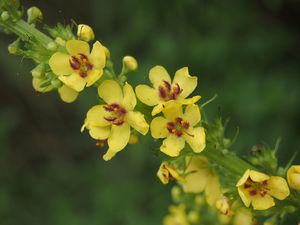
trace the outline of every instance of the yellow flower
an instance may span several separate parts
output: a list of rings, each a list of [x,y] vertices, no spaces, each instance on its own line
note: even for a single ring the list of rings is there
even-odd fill
[[[160,179],[163,184],[168,184],[170,180],[172,180],[176,179],[176,180],[180,179],[180,177],[179,173],[178,173],[176,168],[175,168],[170,164],[167,162],[163,162],[160,166],[160,167],[157,173],[158,178]]]
[[[124,56],[123,59],[123,68],[128,71],[133,71],[137,70],[138,66],[138,64],[135,58],[131,56]]]
[[[292,188],[300,191],[300,165],[294,165],[290,167],[287,173],[287,179],[290,187]]]
[[[131,86],[127,83],[123,86],[123,91],[117,82],[112,80],[106,80],[98,87],[98,95],[107,103],[104,105],[97,105],[93,107],[88,111],[85,122],[82,128],[82,130],[86,127],[89,131],[91,137],[97,140],[103,140],[107,139],[107,141],[109,148],[107,152],[103,157],[106,161],[111,159],[115,154],[125,148],[129,141],[131,132],[129,127],[132,127],[140,133],[144,135],[148,132],[149,126],[145,120],[143,114],[139,112],[133,111],[136,105],[136,96]]]
[[[181,104],[192,104],[196,102],[200,99],[200,96],[196,96],[187,99],[185,98],[193,92],[197,85],[197,77],[189,75],[188,67],[180,68],[175,74],[173,81],[171,79],[168,73],[163,66],[155,66],[150,70],[149,75],[149,79],[153,86],[153,88],[146,85],[138,85],[136,88],[136,94],[140,101],[147,105],[151,106],[155,106],[152,111],[153,116],[161,112],[164,107],[164,104],[170,100],[175,100]]]
[[[263,173],[248,169],[237,183],[238,191],[241,198],[244,203],[248,208],[251,202],[253,207],[256,210],[265,210],[275,205],[273,197],[278,198],[276,199],[282,200],[286,198],[290,193],[286,180],[284,178],[276,176],[269,176]]]
[[[155,139],[161,138],[165,138],[160,148],[161,151],[170,156],[174,157],[178,156],[180,152],[184,147],[186,141],[193,151],[198,153],[205,149],[205,135],[204,128],[200,127],[193,127],[200,122],[201,119],[199,107],[196,105],[188,105],[185,110],[185,113],[183,114],[181,105],[173,101],[168,103],[163,111],[164,117],[160,116],[153,119],[150,126],[151,130],[151,134]]]
[[[250,211],[245,209],[240,209],[235,215],[233,221],[233,225],[251,225],[255,224],[253,218],[253,217]]]
[[[95,37],[93,29],[89,26],[84,24],[79,24],[78,27],[77,31],[77,35],[79,39],[87,42],[94,40]]]
[[[86,85],[88,87],[95,83],[102,76],[106,61],[105,51],[103,47],[100,42],[96,41],[91,52],[90,53],[90,48],[88,43],[83,41],[77,40],[70,40],[66,42],[66,49],[68,53],[57,52],[52,55],[49,61],[50,68],[51,68],[54,74],[56,74],[61,81],[70,88],[78,92],[82,91]]]
[[[175,205],[169,207],[170,214],[165,217],[163,221],[163,225],[189,225],[188,219],[185,210],[185,206],[181,204],[182,205],[177,206],[173,206]]]
[[[222,195],[221,189],[218,177],[215,173],[211,168],[208,161],[205,157],[201,156],[195,156],[193,157],[186,157],[187,169],[186,167],[185,174],[186,174],[183,180],[179,181],[183,188],[184,192],[189,193],[199,193],[204,191],[206,199],[209,205],[214,205],[216,202]]]

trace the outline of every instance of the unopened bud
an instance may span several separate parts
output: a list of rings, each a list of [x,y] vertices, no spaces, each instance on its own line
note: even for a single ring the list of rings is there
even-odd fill
[[[137,135],[135,134],[131,134],[129,140],[128,144],[129,143],[130,144],[134,144],[138,143],[139,139]]]
[[[42,21],[43,17],[43,15],[40,9],[34,6],[34,7],[29,8],[27,11],[28,20],[27,18],[28,23],[34,23],[40,21]]]
[[[172,198],[175,202],[180,200],[181,190],[178,186],[174,186],[171,190],[171,194]]]
[[[45,64],[40,64],[36,66],[31,72],[32,76],[36,78],[39,78],[43,76],[45,71]]]
[[[138,64],[135,58],[131,56],[125,56],[123,59],[123,69],[125,69],[127,71],[134,71],[138,68]]]
[[[219,198],[216,202],[216,207],[222,214],[227,215],[229,211],[230,208],[228,200],[226,197],[223,197]]]
[[[11,54],[17,54],[17,53],[19,49],[20,43],[20,39],[18,39],[12,43],[8,46],[8,52]]]
[[[195,211],[192,211],[188,213],[188,218],[189,222],[194,223],[198,223],[200,219],[199,214],[199,213]]]
[[[84,24],[79,24],[78,26],[77,35],[79,39],[84,41],[88,42],[94,39],[95,37],[93,29],[89,26]]]
[[[65,46],[66,45],[66,41],[60,37],[57,37],[55,40],[56,43],[62,46]]]
[[[4,21],[8,20],[10,16],[8,12],[7,11],[3,11],[1,15],[1,19]]]
[[[55,51],[57,48],[57,44],[54,42],[49,42],[47,45],[47,49],[51,51]]]
[[[300,190],[300,165],[294,165],[290,167],[287,173],[287,179],[290,187],[297,190]]]

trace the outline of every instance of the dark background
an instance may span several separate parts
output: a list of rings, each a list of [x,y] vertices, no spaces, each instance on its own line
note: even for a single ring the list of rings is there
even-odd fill
[[[139,71],[131,75],[130,79],[133,84],[146,83],[149,69],[158,64],[165,66],[172,76],[177,69],[188,65],[191,74],[199,76],[199,86],[196,92],[203,96],[202,103],[217,93],[219,98],[206,108],[207,117],[212,121],[220,115],[224,118],[230,118],[228,135],[233,137],[236,127],[240,127],[240,135],[234,147],[235,151],[246,154],[254,144],[265,143],[273,146],[278,137],[282,138],[279,157],[281,165],[285,165],[294,152],[298,151],[300,143],[299,97],[300,71],[300,1],[294,0],[231,0],[227,1],[207,0],[165,0],[129,1],[107,0],[37,1],[25,0],[21,2],[27,7],[35,5],[42,9],[47,24],[53,25],[57,22],[69,23],[72,18],[77,22],[89,24],[93,27],[97,36],[110,50],[117,69],[120,69],[122,57],[127,54],[135,56],[140,64]],[[0,34],[0,40],[0,201],[0,224],[7,225],[100,225],[149,225],[160,224],[170,202],[169,187],[162,186],[155,175],[160,162],[154,153],[155,149],[150,139],[145,139],[136,147],[129,147],[108,163],[101,159],[104,150],[98,149],[87,133],[79,133],[87,110],[96,103],[96,92],[92,90],[85,93],[73,104],[65,104],[60,101],[56,93],[46,94],[38,94],[31,88],[31,76],[32,62],[7,54],[7,46],[16,37]]]

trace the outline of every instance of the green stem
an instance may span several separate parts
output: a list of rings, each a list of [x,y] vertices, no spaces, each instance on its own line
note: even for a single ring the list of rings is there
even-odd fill
[[[11,32],[14,33],[25,41],[32,43],[36,43],[36,41],[46,48],[47,48],[49,43],[53,42],[53,39],[41,32],[33,26],[29,24],[23,20],[19,20],[15,22],[9,19],[6,21],[0,21],[0,26],[4,27],[5,28]]]

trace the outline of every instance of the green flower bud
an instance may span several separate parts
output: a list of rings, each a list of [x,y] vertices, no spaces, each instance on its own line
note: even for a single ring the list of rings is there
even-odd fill
[[[1,15],[1,19],[4,21],[8,20],[10,17],[9,13],[7,11],[3,11]]]
[[[27,10],[28,22],[29,23],[34,23],[38,21],[41,21],[43,19],[43,15],[40,9],[34,6],[35,7],[32,7]]]
[[[57,44],[55,42],[51,42],[47,44],[47,49],[51,51],[55,51],[57,48]]]
[[[17,54],[19,49],[20,43],[20,39],[18,39],[12,43],[8,46],[8,52],[11,54]]]
[[[32,76],[36,78],[40,78],[44,75],[45,71],[45,64],[40,64],[36,66],[31,72]]]
[[[51,85],[56,88],[60,88],[62,86],[62,82],[60,80],[56,79],[51,81]]]

